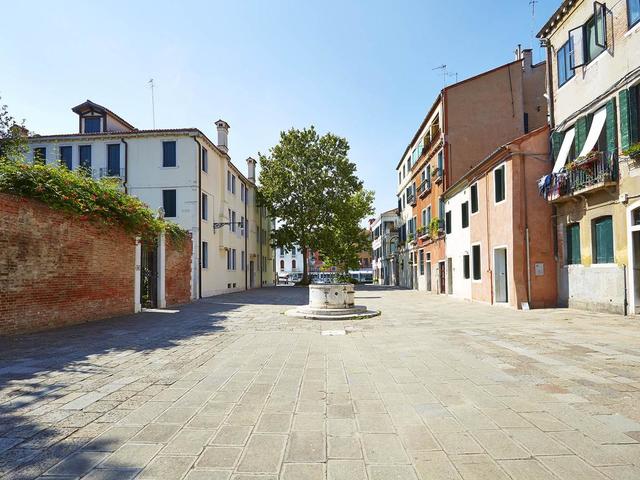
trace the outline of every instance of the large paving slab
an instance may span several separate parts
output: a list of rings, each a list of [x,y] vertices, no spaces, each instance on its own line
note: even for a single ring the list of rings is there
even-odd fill
[[[32,335],[0,339],[0,478],[171,479],[298,479],[367,480],[498,479],[547,480],[640,478],[640,320],[633,318],[557,309],[522,312],[413,291],[379,287],[358,288],[356,300],[383,313],[375,319],[328,323],[285,317],[282,312],[307,300],[304,288],[280,287],[210,298],[164,313],[145,313]],[[329,331],[344,330],[344,335],[328,335]]]

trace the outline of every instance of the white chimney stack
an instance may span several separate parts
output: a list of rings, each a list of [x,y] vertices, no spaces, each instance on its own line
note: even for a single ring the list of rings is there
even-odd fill
[[[217,126],[218,143],[217,147],[225,153],[228,153],[228,135],[229,127],[228,123],[221,119],[215,122],[216,128]]]
[[[248,170],[248,174],[247,178],[253,183],[255,184],[256,180],[255,176],[256,168],[257,161],[251,157],[250,157],[246,159]]]

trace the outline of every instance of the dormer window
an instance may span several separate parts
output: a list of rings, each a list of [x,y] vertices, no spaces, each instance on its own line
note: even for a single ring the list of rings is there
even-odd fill
[[[101,133],[101,117],[84,117],[84,133]]]

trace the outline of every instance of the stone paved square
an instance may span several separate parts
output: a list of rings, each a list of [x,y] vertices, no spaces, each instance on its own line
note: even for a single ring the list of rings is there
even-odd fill
[[[304,288],[279,287],[208,298],[180,308],[176,313],[148,313],[0,340],[0,477],[14,479],[53,478],[300,479],[362,480],[385,479],[476,479],[551,480],[640,478],[640,324],[631,318],[558,309],[517,311],[388,287],[359,287],[355,300],[382,311],[380,318],[328,323],[284,317],[283,311],[307,301]],[[326,336],[321,331],[344,329],[347,335]]]

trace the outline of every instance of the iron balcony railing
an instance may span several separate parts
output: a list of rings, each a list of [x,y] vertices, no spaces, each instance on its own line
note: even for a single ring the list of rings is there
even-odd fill
[[[616,152],[593,152],[587,158],[570,162],[565,166],[564,171],[556,174],[552,174],[549,180],[549,184],[546,188],[546,197],[548,201],[553,201],[579,193],[583,193],[606,186],[611,183],[615,183],[618,179],[618,165]]]
[[[417,202],[415,194],[411,193],[413,194],[408,195],[407,200],[407,201],[411,206],[415,206]]]
[[[431,189],[431,183],[427,181],[423,181],[418,188],[418,194],[421,198],[424,195],[429,193]]]

